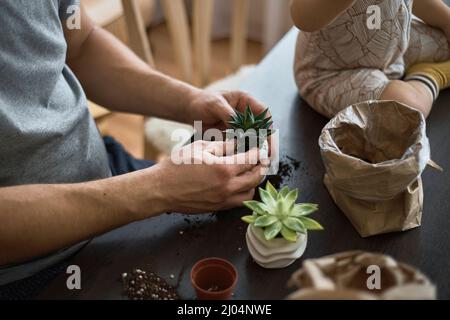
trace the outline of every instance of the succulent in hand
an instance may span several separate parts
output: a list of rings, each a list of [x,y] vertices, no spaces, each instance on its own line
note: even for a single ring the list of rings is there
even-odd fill
[[[257,147],[261,147],[265,140],[272,134],[272,130],[270,128],[273,123],[272,117],[267,117],[268,109],[264,110],[261,114],[255,116],[251,109],[248,105],[243,113],[236,110],[235,114],[228,123],[229,127],[233,132],[235,134],[238,141],[238,146],[241,144],[245,144],[245,151],[249,150],[251,145],[257,143]],[[254,141],[253,143],[252,138]]]
[[[298,238],[299,234],[304,234],[309,230],[323,230],[323,227],[316,221],[306,216],[318,210],[318,204],[305,203],[295,204],[298,197],[298,189],[291,190],[287,187],[284,187],[278,192],[269,181],[265,189],[259,188],[259,192],[262,202],[256,201],[245,201],[244,205],[253,211],[253,215],[243,217],[242,220],[264,230],[264,236],[266,240],[271,240],[280,235],[285,239],[292,242],[296,242]]]

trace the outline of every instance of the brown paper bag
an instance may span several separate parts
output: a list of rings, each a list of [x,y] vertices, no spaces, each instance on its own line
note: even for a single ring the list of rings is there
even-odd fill
[[[302,268],[293,274],[289,282],[290,287],[300,288],[286,298],[292,300],[307,300],[322,299],[357,300],[428,299],[436,299],[436,288],[421,272],[407,265],[399,263],[389,256],[361,251],[349,251],[317,259],[305,260]],[[380,285],[379,289],[375,288],[369,289],[368,280],[373,273],[367,269],[373,266],[379,267]]]
[[[420,176],[430,159],[429,143],[426,135],[425,120],[420,112],[405,105],[392,101],[370,101],[348,107],[333,118],[324,128],[319,140],[319,144],[326,171],[324,182],[334,201],[346,215],[362,237],[395,231],[402,231],[420,226],[423,206],[423,190]]]

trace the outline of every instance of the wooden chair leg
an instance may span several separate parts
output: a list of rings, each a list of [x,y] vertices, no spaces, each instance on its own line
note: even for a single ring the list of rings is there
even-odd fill
[[[181,72],[182,81],[193,82],[192,67],[192,51],[191,44],[190,29],[184,0],[161,0],[161,4],[165,14],[171,36],[176,59]]]
[[[210,78],[211,41],[212,19],[214,5],[212,0],[194,0],[193,5],[193,27],[194,49],[194,58],[196,67],[199,73],[199,79],[198,84],[202,87],[208,83]]]
[[[250,2],[249,0],[233,0],[233,4],[231,44],[231,66],[233,71],[236,71],[245,61],[246,52],[247,30],[248,14]]]
[[[154,62],[150,47],[146,30],[140,11],[140,7],[137,0],[122,0],[123,9],[126,20],[128,31],[129,42],[130,46],[135,53],[142,59],[148,63],[149,65],[154,66]]]
[[[132,50],[142,59],[147,62],[150,66],[155,67],[153,56],[151,52],[150,46],[146,29],[140,10],[140,6],[138,0],[122,0],[123,11],[126,21],[128,33],[129,44]],[[144,155],[145,159],[155,159],[154,149],[148,145],[148,142],[145,136],[145,131],[143,127],[144,135]],[[148,119],[143,116],[143,122],[145,123]]]

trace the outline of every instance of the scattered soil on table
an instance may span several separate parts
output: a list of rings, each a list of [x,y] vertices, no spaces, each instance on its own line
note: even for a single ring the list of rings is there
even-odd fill
[[[122,274],[123,285],[125,294],[132,300],[179,300],[179,296],[174,288],[170,286],[167,282],[152,272],[147,272],[140,269],[135,269],[130,273],[126,273]]]
[[[279,168],[277,175],[268,176],[267,180],[270,181],[275,188],[278,189],[291,178],[292,178],[293,174],[300,168],[300,161],[297,160],[289,156],[286,156],[285,158],[280,161]]]
[[[300,166],[300,164],[301,162],[289,156],[286,156],[287,159],[291,162],[291,166],[296,170],[298,170]]]
[[[188,224],[190,226],[195,227],[200,226],[208,222],[208,221],[204,219],[204,216],[200,217],[201,216],[190,216],[188,217],[184,217],[184,222]],[[216,213],[212,213],[207,216],[211,217],[215,217]]]

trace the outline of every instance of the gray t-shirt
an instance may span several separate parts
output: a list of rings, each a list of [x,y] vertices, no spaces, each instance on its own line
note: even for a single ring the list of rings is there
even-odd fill
[[[105,148],[94,122],[88,111],[86,98],[82,88],[76,77],[65,63],[67,47],[62,28],[62,22],[67,16],[67,8],[71,5],[78,4],[78,0],[0,0],[0,187],[17,185],[47,183],[70,183],[94,180],[109,177],[111,173]],[[67,256],[78,247],[74,247],[25,264],[8,268],[0,268],[0,285],[28,276]]]

